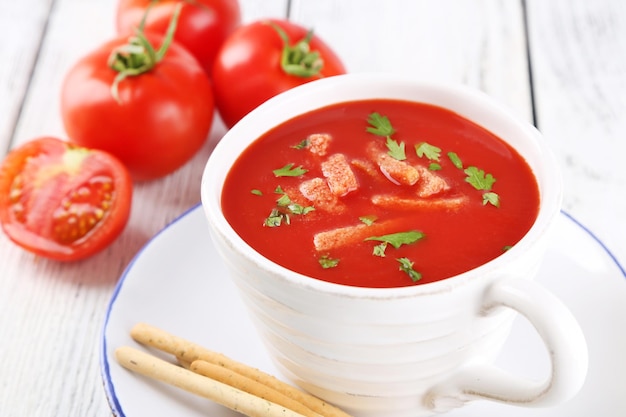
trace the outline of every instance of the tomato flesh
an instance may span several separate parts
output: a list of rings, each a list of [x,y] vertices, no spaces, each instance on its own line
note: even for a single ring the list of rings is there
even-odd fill
[[[42,256],[63,261],[82,259],[99,251],[110,244],[123,230],[129,218],[132,189],[132,182],[126,169],[117,159],[106,153],[75,146],[54,138],[38,138],[12,151],[7,157],[0,168],[0,221],[5,232],[11,240],[28,250]]]
[[[106,213],[111,205],[114,189],[112,178],[105,176],[101,176],[92,179],[87,183],[80,186],[72,191],[62,199],[61,204],[55,211],[52,218],[53,222],[53,236],[56,241],[62,244],[71,244],[84,237],[103,220]]]

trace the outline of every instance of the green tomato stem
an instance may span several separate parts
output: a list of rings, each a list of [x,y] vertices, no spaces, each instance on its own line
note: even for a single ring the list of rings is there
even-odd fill
[[[119,84],[126,78],[143,74],[149,71],[153,68],[163,59],[171,44],[176,30],[183,3],[178,3],[175,9],[169,24],[162,44],[158,50],[155,50],[153,46],[147,38],[144,29],[146,18],[151,8],[157,0],[153,0],[146,11],[134,36],[130,37],[128,43],[113,50],[109,58],[108,63],[109,67],[118,73],[115,78],[111,86],[111,94],[116,101],[121,105],[121,100],[119,96]]]
[[[270,21],[268,23],[278,34],[282,40],[284,45],[281,57],[281,67],[285,73],[301,77],[306,78],[318,75],[323,67],[323,60],[318,51],[310,51],[310,42],[313,36],[313,32],[311,29],[304,38],[292,45],[290,44],[290,40],[286,32],[280,26],[275,23]]]

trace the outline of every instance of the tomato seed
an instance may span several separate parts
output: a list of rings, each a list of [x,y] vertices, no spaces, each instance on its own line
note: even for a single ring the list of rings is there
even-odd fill
[[[69,192],[53,215],[55,238],[59,243],[70,244],[88,235],[98,224],[105,216],[106,212],[111,206],[111,202],[113,198],[113,186],[112,179],[107,177],[97,177],[92,179],[89,183]]]

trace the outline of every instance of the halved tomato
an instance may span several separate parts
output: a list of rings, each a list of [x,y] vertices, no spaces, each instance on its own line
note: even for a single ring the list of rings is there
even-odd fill
[[[7,236],[18,245],[41,256],[62,261],[71,261],[85,258],[108,246],[123,230],[129,218],[132,195],[132,181],[127,169],[119,160],[106,152],[80,147],[53,137],[41,137],[28,142],[10,152],[0,166],[0,222]]]

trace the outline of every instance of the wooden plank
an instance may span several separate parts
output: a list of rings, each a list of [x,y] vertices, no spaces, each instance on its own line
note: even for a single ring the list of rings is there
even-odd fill
[[[623,219],[626,212],[626,200],[623,196],[626,185],[626,171],[623,158],[626,153],[626,26],[626,3],[621,0],[600,0],[596,1],[576,0],[528,0],[529,29],[538,126],[554,148],[563,172],[565,187],[564,208],[595,233],[613,251],[622,264],[626,264],[626,221],[611,225],[606,219]]]
[[[25,0],[18,2],[3,2],[0,6],[0,40],[0,63],[0,110],[0,156],[10,145],[13,133],[36,59],[52,0]]]
[[[31,84],[15,134],[14,145],[42,135],[65,136],[59,112],[59,95],[63,77],[72,64],[83,55],[114,34],[113,14],[115,1],[111,0],[63,0],[56,3],[41,50]]]
[[[466,84],[484,91],[512,109],[519,116],[530,121],[532,114],[526,56],[525,32],[521,2],[506,0],[485,0],[477,1],[455,0],[396,0],[382,3],[377,0],[363,0],[321,1],[293,0],[290,18],[312,29],[334,48],[343,59],[350,72],[389,72],[413,76],[422,79]]]

